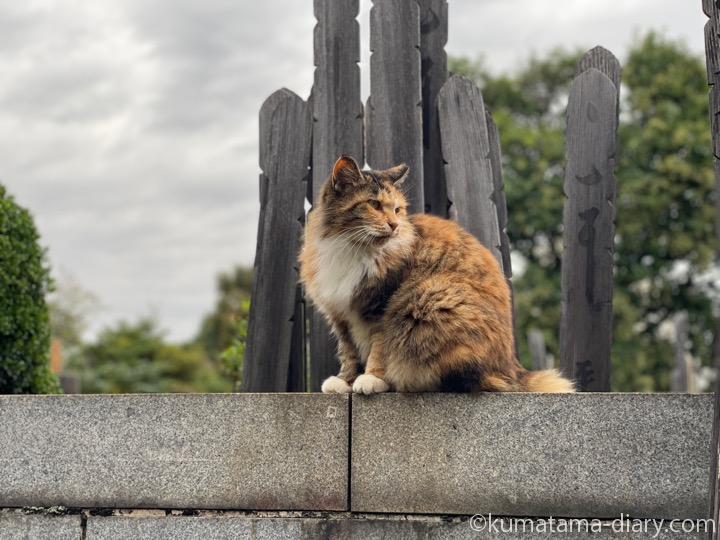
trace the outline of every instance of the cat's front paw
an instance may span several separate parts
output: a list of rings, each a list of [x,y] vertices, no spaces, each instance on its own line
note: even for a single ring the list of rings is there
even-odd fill
[[[351,385],[346,381],[336,376],[331,376],[322,383],[321,390],[322,392],[328,394],[341,394],[350,393],[352,389]]]
[[[371,374],[363,374],[358,376],[352,387],[353,392],[360,394],[366,394],[366,395],[385,392],[389,390],[389,384],[383,380]]]

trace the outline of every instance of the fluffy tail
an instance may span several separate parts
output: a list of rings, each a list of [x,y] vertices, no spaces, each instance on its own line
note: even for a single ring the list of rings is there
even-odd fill
[[[528,372],[525,376],[523,381],[525,391],[530,392],[563,393],[568,393],[575,392],[575,388],[573,382],[563,377],[558,370],[547,370]]]

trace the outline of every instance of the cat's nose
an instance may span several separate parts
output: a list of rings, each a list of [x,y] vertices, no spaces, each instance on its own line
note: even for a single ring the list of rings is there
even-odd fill
[[[398,228],[399,224],[398,222],[388,222],[388,224],[391,228],[392,231],[394,231]]]

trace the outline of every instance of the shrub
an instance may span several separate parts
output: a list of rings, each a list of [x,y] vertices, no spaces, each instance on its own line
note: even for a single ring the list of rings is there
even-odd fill
[[[0,394],[39,393],[59,393],[58,379],[49,369],[50,330],[48,309],[45,298],[50,286],[49,269],[44,251],[38,244],[39,236],[30,213],[16,204],[13,198],[6,194],[5,188],[0,184]]]

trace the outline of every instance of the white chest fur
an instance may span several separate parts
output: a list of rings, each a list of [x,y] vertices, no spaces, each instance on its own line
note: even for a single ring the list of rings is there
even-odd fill
[[[343,244],[336,239],[321,241],[317,247],[319,260],[317,277],[316,302],[328,311],[339,313],[346,313],[349,309],[353,294],[363,278],[375,274],[376,263],[373,256],[361,247],[350,244]]]

